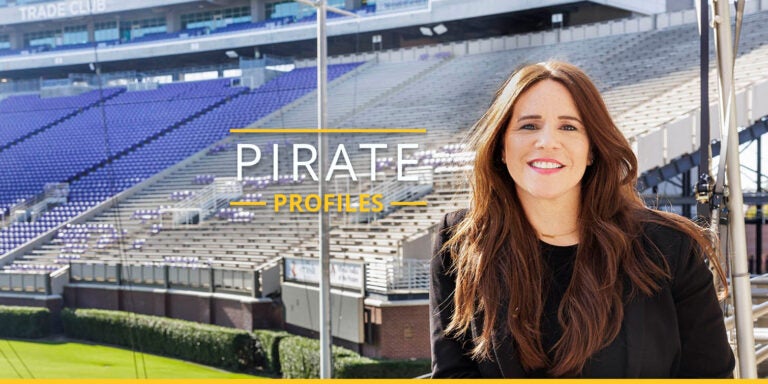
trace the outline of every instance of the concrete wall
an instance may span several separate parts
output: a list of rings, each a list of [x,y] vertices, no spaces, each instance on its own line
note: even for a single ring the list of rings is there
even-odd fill
[[[696,0],[666,0],[666,12],[674,12],[689,9],[694,9]]]
[[[633,17],[600,23],[580,25],[553,30],[484,39],[448,43],[417,47],[413,47],[339,56],[329,58],[329,63],[334,64],[375,60],[382,62],[396,62],[413,61],[446,53],[456,56],[485,53],[537,46],[543,46],[566,42],[591,39],[601,37],[642,32],[673,27],[685,24],[696,23],[698,19],[695,9],[685,9],[678,11],[647,16]],[[752,0],[746,2],[745,13],[748,14],[768,10],[768,0]],[[315,66],[315,60],[309,59],[296,61],[297,67]]]
[[[565,0],[544,0],[535,4],[528,2],[488,0],[476,0],[472,2],[453,0],[432,1],[431,7],[406,13],[386,13],[366,18],[361,21],[349,19],[335,19],[328,24],[328,37],[369,32],[426,24],[434,24],[452,20],[486,16],[542,7],[573,3]],[[302,24],[271,30],[260,29],[192,38],[104,47],[99,50],[99,61],[109,61],[135,59],[177,54],[182,54],[238,47],[253,46],[311,39],[315,37],[315,26],[311,24]],[[0,71],[80,64],[86,64],[95,61],[93,49],[86,49],[4,57],[0,64]],[[652,15],[664,11],[666,5],[663,0],[645,1],[615,0],[604,0],[597,3],[615,7],[621,10],[612,11],[604,9],[600,12],[614,12],[619,15],[630,13]],[[116,0],[97,0],[106,2],[102,13],[118,12],[130,9],[139,9],[158,5],[156,0],[140,0],[120,3]],[[0,8],[0,24],[6,25],[19,22],[22,18],[17,7]],[[552,44],[558,41],[542,36],[540,43],[536,42],[541,36],[533,34],[533,44]],[[161,2],[165,5],[184,3],[189,1],[178,0]],[[406,54],[402,60],[412,60],[423,52],[419,51],[417,55]],[[71,4],[82,0],[68,0],[52,4]],[[259,11],[264,3],[257,2],[256,16],[261,18]],[[556,32],[546,30],[545,34]]]

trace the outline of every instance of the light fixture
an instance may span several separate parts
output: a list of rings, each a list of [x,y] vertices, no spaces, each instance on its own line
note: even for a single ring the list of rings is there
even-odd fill
[[[448,30],[446,26],[445,25],[441,23],[434,27],[433,28],[433,32],[434,30],[435,34],[440,35],[444,34]]]
[[[432,30],[428,27],[420,27],[419,29],[422,35],[427,36],[433,36],[433,34]]]
[[[563,25],[563,14],[561,13],[555,13],[551,15],[551,22],[553,27],[562,27]]]
[[[229,50],[225,52],[225,54],[226,56],[232,59],[238,58],[239,56],[237,52],[233,50]]]

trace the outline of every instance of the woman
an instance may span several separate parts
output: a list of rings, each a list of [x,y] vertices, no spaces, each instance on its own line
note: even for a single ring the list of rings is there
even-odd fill
[[[512,74],[499,90],[490,108],[473,128],[469,145],[476,151],[470,208],[447,215],[439,233],[432,262],[430,298],[433,377],[728,377],[735,365],[715,292],[712,275],[702,257],[713,253],[710,243],[699,228],[683,217],[647,209],[634,189],[638,163],[626,139],[615,126],[596,87],[581,70],[569,64],[551,61],[524,67]]]

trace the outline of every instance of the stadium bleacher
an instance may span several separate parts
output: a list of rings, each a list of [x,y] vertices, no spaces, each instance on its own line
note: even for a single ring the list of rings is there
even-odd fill
[[[520,64],[555,57],[575,62],[596,78],[614,115],[629,138],[675,117],[685,103],[695,109],[695,93],[685,90],[696,86],[696,26],[690,24],[665,29],[466,56],[434,55],[441,58],[409,62],[366,64],[359,73],[330,88],[330,121],[334,127],[426,127],[430,134],[412,138],[426,150],[417,154],[420,164],[448,170],[443,177],[460,177],[462,166],[471,162],[472,153],[464,153],[452,147],[479,116],[495,88],[512,69]],[[227,128],[248,126],[255,121],[262,127],[312,127],[317,113],[312,99],[298,99],[315,85],[313,68],[302,68],[278,78],[251,92],[240,95],[221,80],[188,84],[166,85],[154,91],[126,92],[105,102],[107,116],[125,116],[119,106],[131,107],[151,101],[175,100],[182,92],[184,103],[192,103],[176,115],[165,115],[169,122],[177,121],[212,102],[214,97],[238,96],[187,123],[183,127],[160,136],[150,144],[137,148],[106,167],[98,168],[71,184],[71,202],[96,204],[223,138]],[[140,210],[154,210],[173,201],[169,196],[201,187],[199,175],[208,175],[209,182],[219,177],[233,177],[232,156],[234,143],[253,139],[243,137],[227,144],[222,144],[179,177],[170,176],[162,182],[169,186],[147,188],[152,194],[139,194],[125,203],[123,214],[108,211],[96,222],[110,222],[122,215],[124,222],[130,222],[130,213]],[[737,75],[737,83],[760,75],[756,67],[767,59],[768,47],[760,44],[764,33],[760,27],[766,17],[764,13],[747,16],[744,26],[744,43],[739,60],[744,62],[745,72]],[[224,255],[228,253],[226,237],[239,225],[252,225],[260,216],[225,209],[213,219],[194,231],[204,237],[219,233],[221,239],[213,241]],[[142,240],[135,253],[149,252],[156,247],[166,255],[183,255],[193,252],[170,231],[134,227],[129,234]],[[418,216],[410,208],[398,211],[364,228],[399,226],[400,239],[433,226],[446,208]],[[333,248],[338,257],[373,259],[396,254],[397,240],[386,245],[355,249],[348,247]],[[305,217],[306,235],[283,247],[311,256],[314,249],[301,245],[314,242],[313,217]],[[114,151],[119,151],[151,134],[140,131],[115,139]],[[332,145],[354,145],[359,139],[348,137],[333,137]],[[280,185],[280,191],[311,190],[310,184]],[[275,189],[259,184],[260,199],[268,202]],[[659,41],[665,41],[668,53],[674,57],[653,54]],[[393,165],[391,156],[379,159],[379,168],[385,170]],[[254,180],[268,175],[264,173],[246,178],[245,187],[257,187]],[[373,141],[394,143],[393,139],[384,135],[370,135]],[[675,103],[675,108],[660,108],[656,100],[677,96],[660,107]],[[267,231],[275,231],[283,222],[262,223]],[[165,104],[149,106],[146,112],[166,110]],[[192,88],[205,86],[198,98],[191,97]],[[82,212],[81,204],[73,211],[60,207],[54,212]],[[241,252],[255,254],[262,251],[258,246]],[[89,120],[72,120],[95,122],[98,111],[94,109]],[[435,187],[435,197],[447,193]],[[638,113],[645,108],[654,110],[652,114]],[[276,249],[268,247],[264,252],[271,255]],[[356,161],[365,165],[365,159],[358,156]],[[177,155],[172,148],[185,148]],[[25,228],[25,233],[36,233],[34,229]],[[231,243],[236,250],[244,245]],[[349,228],[341,225],[339,234]],[[443,199],[436,207],[445,207]],[[108,120],[110,127],[119,123]],[[338,76],[332,69],[330,78]],[[339,73],[352,69],[345,66]],[[279,108],[293,102],[287,109]],[[18,245],[20,240],[8,244]]]
[[[241,127],[279,108],[312,89],[316,78],[311,68],[297,70],[275,79],[250,93],[244,94],[245,88],[227,88],[228,81],[219,80],[167,85],[151,91],[126,92],[117,98],[106,101],[103,111],[106,116],[112,155],[107,166],[99,133],[103,132],[101,111],[94,109],[93,113],[83,112],[67,124],[59,124],[42,136],[24,141],[0,153],[0,158],[19,159],[17,168],[9,167],[4,175],[3,204],[10,207],[20,199],[30,198],[40,191],[46,182],[72,180],[70,202],[82,208],[82,201],[94,205],[223,138],[230,128]],[[43,214],[40,220],[49,223],[46,227],[16,223],[0,231],[0,236],[8,239],[0,244],[0,252],[4,253],[74,216],[67,213],[81,213],[82,209],[72,211],[61,208]],[[330,80],[354,68],[358,64],[334,65],[329,72]],[[36,159],[38,148],[55,149],[57,145],[63,147],[47,158]],[[49,172],[29,172],[27,164],[35,164]],[[81,146],[74,156],[71,152],[72,139]],[[218,105],[222,107],[207,117],[204,113]],[[229,118],[221,120],[219,113]],[[51,214],[57,219],[48,221]],[[88,174],[76,175],[87,170]]]
[[[288,134],[229,134],[229,128],[303,128],[316,126],[315,67],[298,67],[251,90],[226,79],[163,84],[152,90],[133,91],[116,86],[69,97],[41,98],[37,95],[9,96],[0,105],[0,158],[0,207],[4,219],[0,234],[0,254],[17,258],[3,267],[7,273],[46,275],[68,268],[78,268],[71,281],[121,282],[77,266],[169,268],[176,270],[239,271],[255,280],[230,281],[226,292],[263,299],[269,292],[256,292],[259,271],[284,257],[314,258],[318,256],[317,214],[271,210],[276,194],[317,194],[317,186],[306,174],[291,178],[291,145],[314,142],[316,135]],[[464,136],[485,109],[502,80],[520,64],[558,58],[578,64],[595,79],[617,124],[632,142],[662,129],[664,125],[698,108],[698,54],[697,25],[683,24],[548,43],[544,34],[525,37],[540,43],[456,54],[442,46],[402,50],[401,55],[411,54],[415,60],[381,60],[357,61],[357,57],[335,58],[353,62],[329,66],[328,126],[340,128],[427,128],[427,134],[396,136],[384,134],[330,135],[330,148],[346,145],[359,181],[339,178],[329,183],[330,193],[353,194],[381,191],[396,173],[396,145],[405,142],[420,145],[408,155],[428,174],[427,189],[407,200],[426,200],[427,207],[405,207],[379,215],[331,211],[330,251],[335,259],[364,263],[372,282],[362,290],[378,299],[397,294],[421,300],[426,296],[429,251],[410,244],[428,238],[445,213],[470,204],[466,175],[475,156],[461,144]],[[768,79],[768,32],[764,28],[768,15],[765,10],[745,16],[735,78],[739,91]],[[237,144],[254,144],[263,149],[261,166],[248,168],[237,192],[237,201],[268,202],[268,208],[229,207],[229,198],[212,198],[212,207],[205,212],[192,202],[236,178]],[[27,220],[16,221],[11,210],[22,201],[37,202],[47,183],[69,182],[67,202],[56,202]],[[279,20],[256,23],[235,23],[213,30],[200,29],[146,35],[135,42],[275,27]],[[360,143],[387,143],[374,160],[379,181],[369,180],[370,152],[356,149]],[[272,144],[280,149],[279,179],[272,180]],[[0,291],[46,293],[45,287],[8,287]],[[710,90],[713,101],[717,90],[713,65],[710,71]],[[314,15],[283,21],[287,23],[312,23]],[[493,47],[498,38],[464,43]],[[131,281],[152,286],[160,280],[135,278]],[[194,289],[215,289],[202,283]],[[392,272],[401,267],[409,272]]]

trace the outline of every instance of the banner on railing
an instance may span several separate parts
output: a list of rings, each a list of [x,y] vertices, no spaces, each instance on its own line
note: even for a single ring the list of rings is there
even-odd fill
[[[330,281],[332,286],[347,288],[362,289],[364,284],[364,267],[363,263],[357,262],[351,262],[331,261],[330,268]],[[284,280],[289,281],[319,284],[320,276],[320,265],[318,259],[295,258],[285,257],[283,265],[284,267]]]

